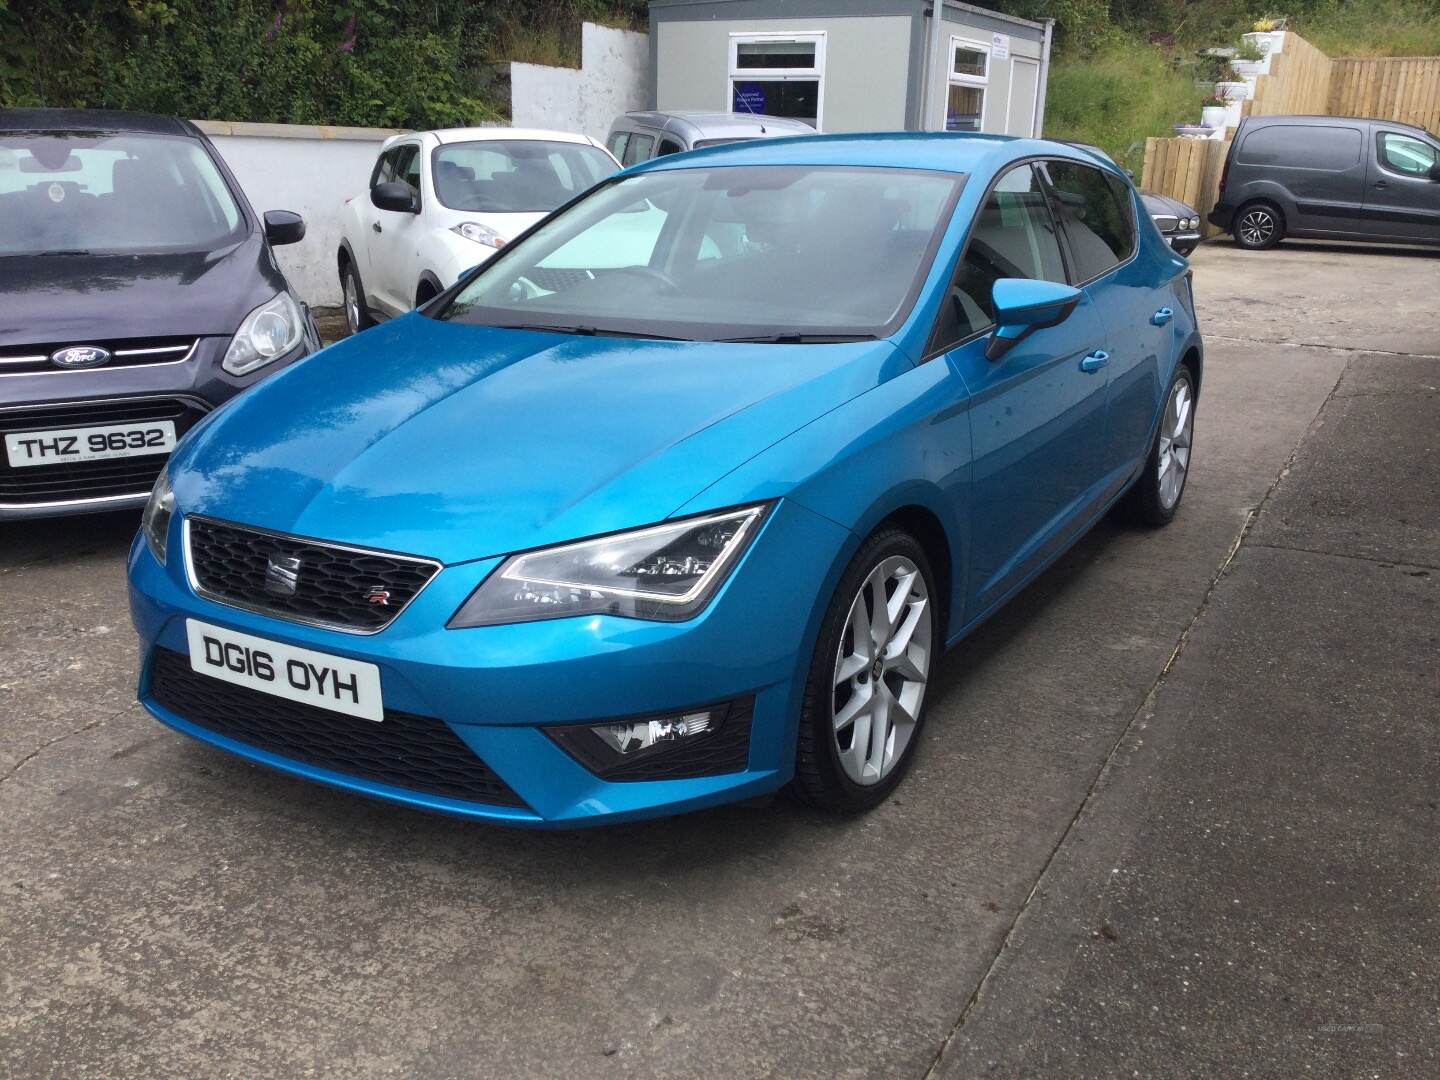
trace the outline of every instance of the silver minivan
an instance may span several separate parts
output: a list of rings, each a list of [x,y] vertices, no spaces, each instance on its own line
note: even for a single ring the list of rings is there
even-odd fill
[[[813,127],[797,120],[760,114],[709,112],[672,112],[638,111],[624,114],[615,121],[606,140],[607,149],[625,166],[660,156],[716,145],[759,138],[817,134]]]

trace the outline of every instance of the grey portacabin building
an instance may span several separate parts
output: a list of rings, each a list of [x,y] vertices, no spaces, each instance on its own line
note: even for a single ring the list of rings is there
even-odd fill
[[[953,130],[1029,136],[1041,134],[1053,21],[1035,22],[948,0],[651,0],[649,7],[654,104],[662,111],[754,112],[800,119],[826,132],[897,130]]]

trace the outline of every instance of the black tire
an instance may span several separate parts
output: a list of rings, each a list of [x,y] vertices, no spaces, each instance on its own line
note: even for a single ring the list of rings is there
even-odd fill
[[[888,773],[872,784],[862,786],[845,775],[834,730],[835,666],[852,603],[873,571],[894,555],[909,561],[920,573],[928,600],[923,617],[929,619],[931,648],[927,676],[934,675],[934,658],[941,650],[937,617],[940,602],[931,565],[922,546],[912,536],[897,527],[883,527],[864,542],[843,573],[822,622],[806,682],[799,727],[795,776],[790,786],[791,795],[805,804],[837,814],[856,814],[870,809],[884,801],[909,771],[923,732],[926,700],[922,696],[909,739]]]
[[[340,276],[347,328],[352,335],[375,325],[375,320],[371,317],[365,298],[365,294],[360,277],[352,262],[348,258],[344,261]],[[352,289],[354,301],[352,305]]]
[[[1178,367],[1167,392],[1159,423],[1142,471],[1120,503],[1121,515],[1133,524],[1153,528],[1165,526],[1173,520],[1182,501],[1193,448],[1193,427],[1195,403],[1194,377],[1189,367],[1183,364]],[[1184,446],[1185,462],[1173,500],[1167,502],[1167,494],[1161,471],[1162,447],[1168,440],[1172,416],[1171,412],[1178,386],[1183,386],[1189,403],[1189,432]]]
[[[425,305],[429,301],[439,294],[440,289],[427,280],[422,280],[419,284],[416,291],[414,307],[417,309]]]
[[[1273,247],[1283,239],[1285,232],[1285,224],[1283,214],[1274,204],[1263,201],[1253,201],[1240,207],[1234,216],[1233,235],[1237,245],[1248,250],[1265,250]]]

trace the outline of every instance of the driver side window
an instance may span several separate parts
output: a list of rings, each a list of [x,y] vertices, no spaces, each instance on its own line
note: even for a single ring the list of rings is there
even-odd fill
[[[1383,132],[1379,134],[1381,159],[1384,168],[1409,176],[1428,177],[1431,167],[1436,163],[1436,152],[1432,147],[1417,138],[1390,132]]]
[[[943,352],[993,325],[994,319],[992,292],[995,281],[1004,278],[1022,278],[1066,283],[1067,279],[1055,226],[1041,182],[1032,164],[1021,165],[1001,176],[973,221],[968,241],[938,315],[927,356]]]

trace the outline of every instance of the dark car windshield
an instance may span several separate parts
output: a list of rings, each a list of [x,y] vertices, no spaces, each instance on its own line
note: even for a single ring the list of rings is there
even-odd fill
[[[754,166],[666,170],[630,176],[606,185],[500,252],[438,317],[467,323],[700,339],[874,337],[890,333],[911,307],[964,179],[962,175],[891,168]]]
[[[0,133],[0,255],[77,251],[124,253],[212,250],[238,240],[244,232],[242,215],[214,162],[199,141],[185,137],[110,133],[10,133]]]
[[[484,140],[443,145],[432,152],[434,185],[439,202],[453,210],[493,213],[526,213],[547,212],[569,201],[618,169],[607,153],[587,144],[532,140]]]

